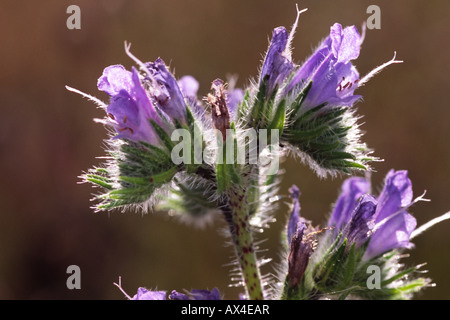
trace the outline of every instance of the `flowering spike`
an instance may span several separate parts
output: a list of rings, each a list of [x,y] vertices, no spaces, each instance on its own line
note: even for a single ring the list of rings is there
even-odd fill
[[[96,211],[131,206],[147,209],[159,202],[158,208],[168,210],[170,215],[201,226],[209,222],[216,213],[222,214],[229,228],[237,259],[232,279],[245,287],[244,297],[252,299],[279,297],[286,299],[326,299],[367,298],[378,299],[409,298],[413,293],[430,284],[430,279],[414,277],[421,265],[405,269],[399,263],[402,251],[413,247],[411,240],[427,228],[450,217],[448,213],[416,229],[416,220],[408,211],[413,204],[424,199],[423,195],[413,200],[412,184],[406,171],[390,171],[386,176],[383,189],[377,197],[371,195],[371,186],[367,179],[355,177],[346,180],[325,229],[313,228],[310,223],[300,216],[300,190],[294,185],[289,189],[292,205],[285,233],[285,257],[279,283],[268,290],[268,276],[261,276],[260,267],[269,260],[256,258],[260,246],[253,235],[272,221],[273,203],[280,198],[277,191],[279,155],[291,150],[322,177],[361,170],[370,170],[368,163],[375,160],[366,145],[360,141],[361,134],[353,105],[362,98],[354,92],[387,65],[403,62],[394,58],[374,69],[361,79],[353,63],[358,57],[365,34],[365,24],[361,35],[354,26],[343,27],[338,22],[331,26],[329,34],[303,65],[297,66],[293,63],[291,49],[294,36],[302,10],[297,8],[297,17],[289,33],[284,27],[275,28],[257,81],[244,91],[234,87],[235,80],[231,79],[229,89],[220,78],[213,81],[211,94],[203,101],[197,98],[199,83],[190,75],[177,80],[161,58],[144,63],[130,52],[130,45],[125,43],[126,54],[139,66],[126,70],[121,64],[106,67],[97,82],[98,88],[110,96],[109,104],[73,88],[65,87],[93,101],[105,110],[106,117],[96,121],[112,128],[106,164],[85,173],[81,178],[104,190],[95,197],[100,202],[95,207]],[[171,291],[169,300],[217,300],[221,298],[218,289],[194,290],[184,293]],[[120,278],[118,286],[128,299],[145,300],[166,300],[167,291],[153,291],[140,287],[132,298],[121,289]],[[367,281],[368,271],[371,267],[379,268],[379,289],[371,290]],[[266,160],[276,160],[275,167]],[[322,235],[322,230],[334,230]],[[177,136],[184,140],[175,142]]]

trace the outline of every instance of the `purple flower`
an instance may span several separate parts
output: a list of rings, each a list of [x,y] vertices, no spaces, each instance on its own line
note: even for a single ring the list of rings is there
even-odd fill
[[[181,77],[177,82],[177,83],[182,93],[186,99],[193,100],[197,101],[197,93],[199,88],[199,84],[197,80],[193,77],[189,75],[188,75]]]
[[[308,265],[310,257],[314,251],[316,242],[314,236],[317,232],[313,229],[305,219],[300,216],[300,205],[299,201],[300,191],[297,186],[293,185],[289,190],[293,203],[292,209],[287,227],[287,240],[289,248],[288,265],[288,273],[289,283],[291,287],[296,287],[299,283]]]
[[[417,224],[416,219],[405,210],[411,205],[413,199],[412,184],[407,175],[407,171],[398,171],[390,170],[385,179],[385,185],[378,199],[378,204],[375,216],[375,229],[365,254],[365,258],[371,258],[390,250],[398,248],[406,248],[411,249],[414,245],[408,241]]]
[[[263,64],[260,77],[260,86],[263,81],[267,81],[266,88],[266,97],[270,97],[276,86],[280,86],[293,69],[294,65],[291,60],[288,47],[289,39],[289,35],[287,31],[284,27],[279,27],[274,29],[270,45]]]
[[[141,286],[138,290],[137,294],[132,297],[131,300],[166,300],[166,292],[164,291],[151,291],[146,289],[142,287]]]
[[[336,204],[328,224],[331,228],[333,225],[336,229],[333,235],[335,238],[340,231],[350,242],[356,242],[358,247],[371,237],[363,259],[369,259],[391,250],[402,248],[410,248],[414,246],[410,241],[410,237],[416,226],[416,219],[406,211],[412,203],[413,195],[411,182],[407,175],[407,171],[398,171],[390,170],[385,179],[384,187],[377,199],[367,194],[370,190],[370,183],[362,178],[351,178],[346,180],[343,185],[341,194]]]
[[[157,59],[154,63],[149,63],[145,65],[146,76],[142,79],[135,68],[130,72],[120,65],[115,65],[105,68],[97,83],[98,89],[105,92],[112,97],[106,109],[108,117],[106,124],[111,125],[117,131],[116,139],[129,139],[137,142],[142,141],[153,144],[157,143],[158,139],[152,126],[150,120],[154,121],[168,132],[174,126],[169,124],[177,120],[182,124],[186,123],[186,104],[185,99],[173,75],[169,72],[161,59]],[[192,94],[192,88],[186,88],[186,96]]]
[[[137,71],[133,68],[132,72],[127,71],[122,65],[113,65],[104,69],[103,74],[98,80],[98,88],[111,96],[111,101],[106,110],[109,118],[108,124],[114,127],[117,133],[116,138],[129,139],[135,141],[143,141],[151,143],[156,143],[157,139],[154,131],[149,122],[149,119],[157,120],[156,111],[149,99],[140,81]]]
[[[215,288],[213,290],[209,291],[210,290],[206,290],[192,289],[191,291],[188,295],[180,293],[174,290],[173,290],[169,296],[170,301],[171,300],[221,300],[219,289]]]
[[[350,61],[356,59],[359,55],[362,38],[354,26],[343,28],[340,24],[336,23],[330,28],[330,34],[321,44],[316,51],[296,72],[285,91],[287,93],[298,87],[302,88],[312,80],[312,86],[302,105],[304,111],[325,103],[329,106],[350,106],[361,97],[353,94],[358,85],[359,75],[356,69]]]

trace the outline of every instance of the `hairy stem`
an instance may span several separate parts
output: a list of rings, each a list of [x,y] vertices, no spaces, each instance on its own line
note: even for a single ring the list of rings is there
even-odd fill
[[[263,300],[264,296],[259,268],[257,262],[251,228],[249,221],[249,207],[247,201],[246,189],[236,189],[234,188],[228,192],[229,204],[223,211],[230,228],[233,242],[235,246],[236,252],[246,289],[246,293],[250,300]]]

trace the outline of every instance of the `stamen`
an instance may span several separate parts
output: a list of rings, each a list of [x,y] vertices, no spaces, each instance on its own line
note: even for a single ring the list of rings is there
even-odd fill
[[[413,231],[410,237],[410,239],[412,239],[419,235],[423,232],[425,231],[436,224],[448,219],[450,219],[450,211],[444,214],[439,217],[435,218]]]
[[[363,86],[366,82],[367,82],[374,76],[386,67],[390,65],[391,64],[399,63],[403,63],[403,61],[397,60],[395,60],[396,56],[396,52],[394,52],[394,57],[389,61],[377,67],[371,71],[365,76],[361,79],[359,83],[359,87]]]
[[[154,81],[151,77],[151,73],[145,64],[132,54],[130,50],[131,46],[131,42],[129,45],[125,40],[125,50],[126,54],[140,66],[142,70],[146,72],[152,81]]]
[[[131,134],[134,134],[134,130],[132,128],[128,127],[123,127],[116,129],[121,132],[126,131],[124,130],[129,130]]]
[[[101,107],[106,108],[107,106],[105,103],[98,99],[90,95],[73,88],[66,85],[65,88],[69,91],[76,93],[92,101],[97,104],[97,105]]]
[[[122,289],[121,282],[121,278],[119,275],[119,283],[117,284],[118,283],[113,283],[114,285],[118,287],[123,294],[130,300],[133,299]]]
[[[431,201],[428,199],[424,198],[426,191],[424,191],[424,193],[420,196],[416,198],[409,204],[404,207],[402,207],[396,212],[385,218],[376,224],[372,230],[372,233],[376,231],[387,222],[392,219],[396,216],[404,212],[407,212],[408,209],[415,204],[420,201]],[[448,217],[446,219],[450,218],[450,213],[448,213]],[[444,216],[447,215],[446,213]],[[421,232],[424,231],[423,229]]]
[[[366,23],[365,20],[362,24],[360,42],[360,44],[361,46],[365,38],[366,32]]]
[[[300,15],[308,10],[307,8],[300,10],[299,11],[298,6],[296,3],[297,16],[295,21],[291,29],[288,39],[286,47],[284,53],[285,56],[290,57],[291,55],[291,44],[294,37],[295,32],[297,27]]]

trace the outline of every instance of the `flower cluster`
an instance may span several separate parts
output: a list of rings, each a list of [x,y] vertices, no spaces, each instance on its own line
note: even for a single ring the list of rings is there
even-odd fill
[[[289,270],[283,296],[288,299],[344,298],[348,296],[363,298],[368,298],[375,294],[379,298],[389,299],[394,298],[408,298],[411,294],[430,284],[429,279],[412,276],[421,266],[400,271],[399,252],[414,247],[410,241],[416,226],[416,219],[407,211],[413,203],[424,199],[420,197],[413,201],[412,185],[406,171],[391,171],[386,176],[383,189],[378,197],[371,195],[371,185],[367,179],[356,177],[348,178],[343,184],[342,189],[328,222],[328,227],[318,231],[309,226],[307,221],[300,217],[299,196],[298,188],[294,186],[290,189],[293,200],[293,207],[287,227],[289,250]],[[366,286],[368,266],[378,266],[383,272],[379,277],[380,288],[375,293]],[[320,243],[317,249],[312,245],[316,240]],[[293,256],[298,258],[291,262]],[[345,279],[340,278],[345,274]]]
[[[105,117],[97,121],[107,126],[111,133],[106,164],[83,173],[82,180],[101,188],[95,209],[99,211],[132,207],[147,211],[157,204],[159,209],[166,210],[186,221],[203,224],[215,215],[222,215],[229,228],[229,235],[235,248],[238,277],[233,276],[245,289],[242,298],[251,299],[278,298],[282,299],[363,298],[385,299],[406,298],[429,284],[429,279],[414,276],[420,265],[404,270],[399,263],[400,252],[413,246],[411,239],[433,224],[448,218],[449,213],[416,230],[416,219],[409,212],[410,206],[422,198],[413,199],[412,185],[406,171],[391,171],[387,174],[383,189],[378,196],[372,195],[370,182],[366,178],[352,177],[346,180],[326,226],[320,230],[300,216],[300,190],[294,185],[290,190],[293,203],[285,234],[286,255],[280,277],[284,282],[271,282],[260,274],[260,266],[267,261],[258,259],[254,234],[272,222],[281,174],[276,160],[290,152],[298,156],[321,177],[371,171],[370,163],[377,159],[370,155],[372,151],[362,141],[354,105],[362,99],[355,91],[388,65],[401,62],[394,58],[361,77],[353,63],[359,56],[365,33],[360,34],[355,26],[344,27],[338,23],[332,24],[329,34],[302,65],[297,65],[292,58],[291,45],[302,11],[297,10],[297,18],[289,33],[284,27],[275,28],[257,80],[246,91],[227,84],[221,79],[212,80],[211,93],[204,98],[198,97],[199,83],[190,74],[177,79],[161,58],[145,63],[134,56],[126,44],[126,52],[139,68],[125,69],[121,64],[106,67],[97,82],[98,88],[109,96],[109,104],[72,88],[67,88],[94,101],[105,110]],[[156,291],[139,288],[134,300],[197,300],[222,299],[218,290],[193,290],[187,293]],[[375,291],[368,285],[367,272],[372,266],[380,270]],[[238,154],[241,149],[250,153]]]

